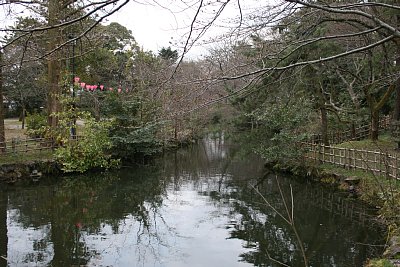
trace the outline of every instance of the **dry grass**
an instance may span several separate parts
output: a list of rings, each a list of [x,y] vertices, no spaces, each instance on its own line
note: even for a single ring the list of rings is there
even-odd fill
[[[13,138],[19,138],[23,139],[27,138],[26,133],[25,135],[26,129],[21,129],[22,124],[21,121],[18,120],[18,118],[8,118],[10,119],[5,119],[4,123],[5,125],[5,129],[6,141],[9,141]]]

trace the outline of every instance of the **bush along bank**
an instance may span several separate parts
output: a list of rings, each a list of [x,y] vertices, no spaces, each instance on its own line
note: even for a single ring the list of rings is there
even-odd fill
[[[109,145],[104,140],[95,138],[81,138],[78,140],[66,140],[63,147],[60,147],[54,150],[49,150],[39,153],[18,153],[1,155],[0,166],[0,183],[4,183],[13,184],[19,181],[31,181],[38,182],[42,176],[51,175],[60,175],[89,172],[103,171],[127,165],[137,164],[141,165],[150,163],[155,158],[161,155],[190,145],[198,140],[189,139],[177,141],[173,140],[166,144],[160,144],[159,148],[148,154],[141,153],[141,151],[130,151],[131,154],[126,153],[123,157],[116,157],[122,155],[112,155],[109,149],[107,152],[103,144]]]
[[[381,259],[369,260],[366,264],[367,267],[394,266],[400,266],[400,182],[393,179],[382,176],[377,176],[370,172],[349,170],[328,164],[320,164],[313,162],[288,162],[284,163],[275,161],[266,163],[265,167],[270,170],[277,172],[291,174],[334,187],[349,193],[349,197],[357,197],[378,209],[376,219],[385,225],[387,230],[386,247]]]

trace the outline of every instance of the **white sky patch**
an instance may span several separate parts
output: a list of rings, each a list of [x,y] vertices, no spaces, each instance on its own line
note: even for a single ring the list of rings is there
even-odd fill
[[[151,1],[152,3],[141,4],[136,2],[131,2],[109,18],[109,22],[114,21],[119,23],[132,31],[132,33],[139,45],[146,50],[150,50],[156,53],[162,48],[168,46],[181,52],[185,44],[190,28],[198,7],[198,1],[177,1],[170,0],[168,1],[159,1],[163,6],[158,5]],[[261,4],[257,1],[253,0],[241,1],[241,10],[237,4],[237,1],[233,1],[226,6],[218,19],[213,22],[213,26],[207,29],[206,33],[198,39],[187,55],[190,58],[197,58],[207,53],[207,50],[217,44],[212,39],[225,34],[238,25],[231,19],[240,17],[240,9],[244,18],[251,13]],[[215,15],[223,1],[215,5],[211,4],[202,9],[197,18],[195,28],[207,25]],[[196,37],[199,31],[192,32],[192,38]],[[223,41],[228,41],[225,37]]]
[[[195,18],[199,3],[199,0],[164,0],[138,1],[131,1],[117,12],[109,17],[105,23],[113,22],[117,22],[131,30],[139,46],[143,47],[144,50],[150,50],[156,53],[164,47],[170,46],[173,49],[177,49],[181,54],[186,43],[193,19]],[[187,54],[187,58],[198,58],[206,54],[209,49],[220,45],[214,39],[223,36],[223,42],[231,42],[235,39],[234,35],[228,36],[228,32],[238,26],[238,22],[232,19],[239,18],[241,14],[245,20],[251,14],[261,6],[265,5],[265,1],[247,0],[245,1],[231,1],[225,6],[223,11],[214,22],[213,19],[218,11],[225,1],[204,1],[204,5],[197,16],[193,29],[191,39],[196,39],[196,41]],[[6,7],[0,8],[0,21],[3,26],[8,27],[14,24],[16,17],[32,15],[29,11],[23,9],[23,7],[18,5],[12,5],[12,9]],[[212,25],[205,32],[201,32],[201,28],[208,25],[212,20]],[[0,35],[4,35],[4,31]],[[200,33],[200,38],[197,38]]]
[[[171,46],[171,48],[176,41],[176,37],[182,34],[178,28],[179,20],[180,18],[176,17],[172,12],[164,8],[157,6],[145,4],[138,4],[131,1],[118,12],[112,16],[111,16],[109,21],[113,21],[117,22],[131,30],[133,35],[140,46],[141,46],[146,50],[150,50],[157,53],[161,48]]]
[[[19,209],[11,209],[7,211],[7,221],[8,243],[7,259],[10,266],[47,266],[51,261],[54,255],[53,244],[49,240],[51,233],[51,225],[49,224],[40,226],[36,228],[32,227],[25,227],[20,223],[19,223],[21,215]],[[43,246],[40,245],[42,242]]]

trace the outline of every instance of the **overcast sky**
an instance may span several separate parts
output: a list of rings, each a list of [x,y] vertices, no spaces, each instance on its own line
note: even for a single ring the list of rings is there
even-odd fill
[[[196,13],[197,5],[194,5],[190,8],[184,6],[183,1],[173,0],[164,0],[159,2],[166,6],[162,7],[156,4],[141,4],[132,1],[111,17],[108,22],[115,21],[130,29],[138,44],[146,50],[159,51],[162,47],[166,47],[170,46],[174,49],[182,48],[191,23]],[[191,58],[196,58],[206,53],[207,49],[202,43],[212,37],[220,34],[227,30],[227,20],[231,18],[239,15],[239,13],[236,0],[231,2],[225,9],[220,19],[215,22],[215,26],[211,28],[201,41],[199,41],[197,46],[193,47],[187,55]],[[218,6],[210,6],[200,14],[199,21],[204,21],[215,15]],[[246,6],[242,5],[242,12],[249,12],[255,6],[256,0],[246,0]],[[195,3],[198,1],[185,1],[188,3]]]
[[[179,6],[170,6],[171,10],[155,5],[151,5],[139,4],[131,1],[119,11],[109,18],[109,22],[114,21],[119,23],[131,30],[133,35],[140,46],[141,46],[146,50],[151,50],[155,52],[159,51],[162,47],[166,47],[170,46],[175,49],[177,49],[179,45],[178,43],[182,40],[183,35],[187,32],[187,27],[186,27],[191,15],[190,9],[183,13],[174,12],[179,9]],[[199,54],[202,52],[198,51],[195,53]]]
[[[139,45],[146,50],[151,50],[156,53],[163,47],[170,47],[181,52],[189,32],[190,25],[196,13],[198,6],[198,0],[136,0],[130,2],[119,11],[108,18],[108,23],[114,21],[119,23],[132,31],[132,33]],[[238,1],[230,1],[220,17],[200,40],[199,39],[186,56],[190,58],[197,58],[207,53],[207,48],[216,47],[215,42],[207,46],[203,42],[211,43],[207,41],[213,37],[220,35],[227,31],[229,26],[236,25],[229,19],[239,16],[239,9],[237,5]],[[204,1],[205,4],[213,2],[202,9],[196,21],[204,24],[210,21],[214,17],[216,12],[223,1]],[[25,12],[19,12],[17,7],[14,14],[7,16],[7,12],[4,8],[0,10],[0,23],[5,27],[13,22],[15,17],[30,14]],[[241,10],[244,16],[253,12],[260,3],[258,0],[241,1]]]

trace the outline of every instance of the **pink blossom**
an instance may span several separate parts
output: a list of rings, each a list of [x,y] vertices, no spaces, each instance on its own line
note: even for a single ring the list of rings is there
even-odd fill
[[[80,79],[79,77],[74,77],[74,81],[77,85],[79,83]]]
[[[120,88],[118,88],[118,93],[121,93],[122,91],[122,89]]]
[[[80,83],[81,88],[85,88],[85,84],[86,85],[83,81],[82,83]]]
[[[113,88],[111,87],[108,89],[111,91],[113,91]]]
[[[100,89],[103,90],[104,89],[104,85],[100,85]]]

